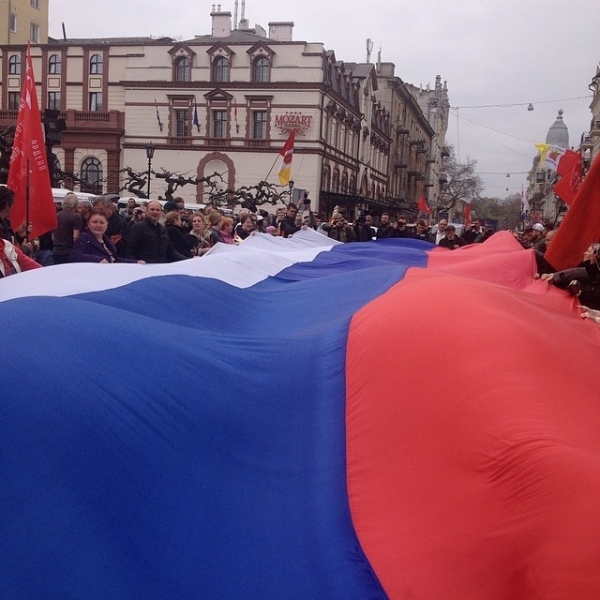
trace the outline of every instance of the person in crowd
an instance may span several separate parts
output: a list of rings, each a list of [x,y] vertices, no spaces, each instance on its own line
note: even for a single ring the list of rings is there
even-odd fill
[[[88,219],[88,223],[87,227],[76,240],[70,252],[70,262],[95,262],[104,264],[117,262],[136,263],[134,262],[143,263],[145,262],[132,259],[123,258],[118,255],[116,247],[107,235],[108,221],[104,212],[98,209],[93,209]]]
[[[416,224],[415,239],[419,239],[425,241],[430,241],[429,234],[430,229],[426,222],[422,219],[419,219]]]
[[[105,196],[99,196],[93,199],[92,204],[93,208],[102,211],[105,215],[108,221],[108,228],[106,234],[114,244],[120,257],[127,257],[127,235],[128,233],[126,220],[115,210],[115,206],[111,199]]]
[[[0,237],[0,278],[2,278],[25,271],[43,267],[39,263],[25,255],[19,247],[8,240]]]
[[[467,228],[465,230],[462,237],[467,245],[475,243],[481,243],[483,236],[481,225],[479,221],[476,221]]]
[[[162,213],[162,207],[158,201],[150,201],[147,206],[145,219],[133,225],[128,246],[128,258],[149,263],[163,263],[179,261],[188,258],[175,249],[164,227],[159,223]]]
[[[392,228],[390,220],[390,214],[386,212],[382,213],[376,235],[377,240],[388,238],[392,232]]]
[[[53,262],[55,265],[69,262],[69,255],[74,243],[84,229],[82,219],[77,210],[78,204],[78,197],[73,193],[67,193],[62,202],[62,209],[57,215],[58,227],[53,233]]]
[[[596,243],[589,246],[584,253],[582,263],[577,267],[553,273],[542,274],[541,279],[545,281],[549,285],[554,285],[559,288],[567,290],[570,294],[577,297],[581,304],[595,310],[600,310],[600,266],[599,262],[600,254],[600,243]]]
[[[77,207],[77,211],[82,221],[82,232],[86,228],[88,219],[93,209],[92,204],[89,200],[79,200]]]
[[[134,211],[138,206],[136,199],[132,197],[128,198],[126,207],[125,207],[118,212],[123,217],[124,217],[127,222],[133,218]]]
[[[165,216],[165,229],[176,251],[190,259],[192,256],[192,247],[186,238],[186,232],[183,226],[180,211],[169,211]]]
[[[414,237],[412,232],[410,231],[408,227],[406,218],[400,215],[392,225],[392,229],[388,237],[393,238],[410,238]]]
[[[269,225],[266,229],[266,234],[276,237],[279,236],[278,228],[273,225]]]
[[[276,212],[276,214],[272,223],[272,225],[276,227],[278,231],[278,235],[281,235],[281,224],[284,219],[286,215],[286,209],[282,207],[279,207]]]
[[[239,227],[236,233],[236,241],[243,241],[253,234],[254,230],[254,222],[250,214],[247,214],[240,222]]]
[[[536,259],[537,271],[537,275],[553,273],[556,270],[549,264],[545,258],[545,254],[549,248],[553,239],[554,239],[557,230],[553,229],[548,231],[545,237],[545,251],[541,252],[540,250],[534,249],[534,254]]]
[[[360,242],[371,241],[373,238],[375,232],[371,227],[367,225],[367,217],[362,214],[355,220],[353,227],[356,241]]]
[[[207,252],[210,247],[210,244],[208,240],[206,222],[202,212],[197,212],[192,217],[192,228],[187,237],[188,241],[192,247],[192,254],[196,256],[201,256]]]
[[[41,265],[26,255],[17,244],[10,223],[9,216],[14,204],[14,194],[13,190],[3,185],[0,189],[0,277],[4,277],[24,271],[42,267]]]
[[[34,260],[44,267],[53,265],[53,245],[52,232],[50,231],[41,235],[35,240],[34,249]]]
[[[348,223],[343,215],[339,213],[335,213],[332,217],[331,222],[331,226],[328,232],[328,237],[337,241],[344,243],[356,241],[356,236],[353,227]]]
[[[229,244],[235,244],[233,230],[234,229],[233,222],[233,218],[224,216],[221,220],[220,229],[219,231],[224,243]]]
[[[208,239],[211,247],[215,246],[218,243],[224,243],[223,239],[220,232],[221,227],[221,223],[223,219],[223,215],[219,211],[213,210],[208,217],[209,225]]]
[[[289,203],[286,210],[286,214],[280,225],[280,229],[282,237],[288,237],[292,235],[301,229],[302,223],[299,225],[296,224],[296,216],[298,212],[297,206],[293,203]]]
[[[433,229],[430,233],[430,240],[437,245],[439,245],[441,240],[445,237],[445,234],[448,223],[446,219],[443,218],[439,220],[437,227]]]
[[[538,222],[532,226],[531,245],[534,249],[544,254],[546,250],[545,228],[542,224]]]
[[[456,227],[452,224],[447,224],[444,229],[445,231],[445,236],[439,241],[439,246],[453,250],[465,245],[465,241],[460,237],[456,235]]]

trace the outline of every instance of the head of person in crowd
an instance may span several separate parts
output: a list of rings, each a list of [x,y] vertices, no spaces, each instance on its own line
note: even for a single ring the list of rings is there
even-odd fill
[[[88,222],[87,221],[93,209],[92,204],[89,200],[83,200],[78,202],[77,207],[77,212],[84,222]]]
[[[251,215],[250,214],[246,214],[244,218],[240,221],[240,223],[242,230],[248,233],[252,232],[254,229],[254,221]]]
[[[321,214],[315,214],[314,217],[315,227],[316,227],[320,226],[323,221],[323,218]]]
[[[533,225],[531,229],[531,234],[530,239],[531,241],[535,241],[543,237],[544,233],[545,233],[544,226],[540,223],[538,222]]]
[[[223,218],[223,216],[218,211],[214,210],[213,210],[209,216],[209,219],[208,217],[210,227],[211,227],[218,230],[220,227],[221,222]]]
[[[87,227],[90,232],[95,236],[98,241],[102,242],[108,227],[108,220],[105,215],[104,212],[98,209],[93,209],[90,214],[87,221]]]
[[[145,218],[154,225],[158,224],[161,218],[162,214],[162,208],[161,204],[157,201],[149,201],[146,210],[146,214]]]
[[[300,227],[302,226],[304,222],[304,218],[302,213],[298,213],[295,215],[295,219],[294,222],[296,227]]]
[[[93,208],[101,211],[105,214],[106,218],[110,220],[114,212],[114,205],[112,201],[105,196],[99,196],[94,198],[92,202]]]
[[[12,189],[3,185],[0,189],[0,219],[6,219],[10,213],[14,204],[14,193]]]
[[[77,209],[79,201],[75,193],[69,192],[65,196],[62,202],[62,210],[70,211],[73,212]]]
[[[456,229],[454,225],[452,224],[446,224],[445,227],[445,235],[448,240],[453,241],[456,236]]]
[[[238,214],[238,220],[240,224],[244,218],[248,215],[250,211],[249,210],[245,208],[241,208]]]
[[[427,223],[423,220],[421,219],[417,221],[416,226],[416,231],[417,235],[422,235],[426,233],[428,229]]]
[[[192,230],[191,232],[195,235],[202,236],[206,227],[206,224],[203,213],[195,213],[192,217],[191,221],[192,223]]]
[[[332,227],[337,228],[342,228],[346,226],[347,222],[344,216],[340,213],[334,213],[331,219],[331,223]]]
[[[546,252],[549,247],[552,241],[556,234],[557,230],[553,229],[547,231],[545,238],[546,248]]]
[[[368,214],[366,215],[365,216],[365,223],[368,227],[372,227],[373,225],[373,219],[372,215]]]
[[[285,217],[286,213],[286,209],[282,207],[281,207],[277,209],[276,214],[276,220],[279,221],[280,221]]]
[[[554,225],[553,223],[549,221],[545,221],[543,224],[544,230],[544,236],[548,237],[547,236],[550,231],[554,231],[555,229]]]
[[[286,216],[287,218],[295,220],[298,210],[297,206],[293,203],[289,203],[287,206],[286,211]]]
[[[390,217],[389,213],[385,212],[381,214],[379,226],[382,227],[387,227],[390,223]]]
[[[440,219],[438,223],[438,232],[443,233],[447,229],[448,225],[448,223],[446,219]]]
[[[277,236],[278,234],[277,228],[275,226],[271,225],[266,227],[266,233],[273,236]]]
[[[397,218],[396,223],[393,225],[400,231],[406,231],[407,229],[407,219],[403,215],[399,215]]]
[[[165,214],[165,226],[169,226],[182,227],[182,221],[180,213],[176,210],[172,210]]]
[[[132,217],[134,222],[138,222],[144,219],[146,211],[146,206],[143,207],[139,206],[141,207],[137,207],[133,210]]]
[[[234,223],[232,218],[224,216],[221,220],[220,226],[220,230],[226,234],[232,235],[231,234],[233,230],[234,224]]]
[[[174,200],[173,200],[177,208],[176,209],[180,211],[186,210],[185,209],[185,203],[182,197],[175,197]]]
[[[132,212],[138,206],[135,198],[131,197],[127,199],[127,208]]]
[[[165,213],[165,214],[172,211],[178,211],[178,207],[174,200],[169,200],[164,203],[162,209]]]

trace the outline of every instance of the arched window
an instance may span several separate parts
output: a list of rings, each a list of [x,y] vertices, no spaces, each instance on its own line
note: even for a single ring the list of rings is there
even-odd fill
[[[261,56],[256,59],[254,63],[253,70],[253,81],[259,83],[270,82],[270,63],[268,58]]]
[[[48,64],[48,74],[61,74],[61,57],[57,54],[53,54],[49,57]]]
[[[185,57],[180,57],[175,65],[175,81],[180,82],[187,82],[191,81],[191,62],[189,58]]]
[[[332,182],[332,191],[336,193],[339,193],[340,178],[339,172],[336,168],[333,173]]]
[[[90,59],[90,74],[103,74],[103,60],[101,54],[93,54]]]
[[[323,169],[322,182],[322,186],[321,186],[324,191],[330,191],[330,171],[329,167],[324,167]]]
[[[81,162],[81,191],[98,195],[102,194],[103,182],[103,174],[102,165],[98,159],[94,157],[88,157]]]
[[[9,74],[16,75],[21,75],[21,59],[19,55],[11,55],[9,59]]]
[[[229,82],[229,61],[226,57],[220,56],[214,60],[213,65],[213,81],[218,82]]]

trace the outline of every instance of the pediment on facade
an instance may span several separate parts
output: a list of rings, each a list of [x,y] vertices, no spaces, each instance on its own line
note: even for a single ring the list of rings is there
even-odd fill
[[[173,59],[183,57],[189,58],[191,60],[197,54],[190,47],[185,44],[180,42],[174,46],[167,52],[171,55]]]
[[[211,61],[218,57],[223,56],[230,60],[236,53],[228,46],[222,42],[218,42],[209,48],[207,52],[211,58]]]
[[[270,61],[276,53],[266,43],[262,42],[258,42],[248,49],[247,52],[250,56],[252,60],[261,56],[267,57]]]
[[[207,101],[215,102],[216,101],[220,101],[229,102],[233,100],[233,96],[219,88],[214,89],[204,95]]]

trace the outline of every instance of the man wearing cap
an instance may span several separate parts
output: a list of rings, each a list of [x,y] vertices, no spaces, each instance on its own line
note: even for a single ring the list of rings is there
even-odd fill
[[[535,250],[543,254],[545,253],[546,249],[545,235],[545,231],[544,227],[541,223],[537,222],[532,226],[532,230],[530,238],[531,247]]]
[[[456,235],[456,227],[452,224],[448,224],[445,228],[445,237],[442,238],[439,243],[439,246],[454,250],[460,247],[465,245],[465,241],[460,237]]]

